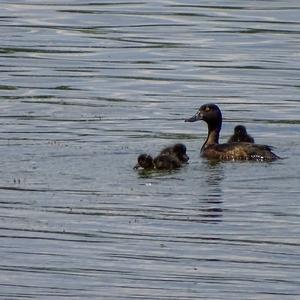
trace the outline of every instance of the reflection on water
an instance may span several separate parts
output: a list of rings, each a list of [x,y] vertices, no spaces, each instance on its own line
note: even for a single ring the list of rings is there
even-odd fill
[[[224,178],[224,174],[223,165],[217,162],[209,161],[204,160],[203,168],[201,173],[204,175],[204,185],[207,186],[208,191],[207,198],[206,202],[212,206],[207,209],[206,218],[207,216],[207,222],[211,221],[215,222],[219,222],[222,220],[223,212],[222,206],[223,200],[222,182]]]
[[[142,169],[137,171],[138,177],[143,180],[141,184],[146,186],[148,193],[147,197],[163,197],[176,203],[177,197],[184,197],[185,201],[191,201],[193,208],[184,209],[183,207],[177,207],[176,218],[173,214],[174,208],[171,202],[168,213],[170,218],[174,219],[175,218],[192,222],[198,222],[211,223],[220,222],[222,219],[222,203],[223,195],[221,185],[220,185],[224,175],[222,167],[222,164],[216,165],[209,162],[204,162],[204,166],[201,167],[201,174],[203,177],[203,181],[201,184],[208,192],[204,195],[198,195],[192,190],[179,195],[175,195],[173,189],[174,185],[185,185],[187,181],[183,178],[183,174],[189,168],[189,164],[182,169],[169,171],[144,170]],[[164,192],[158,192],[153,187],[159,186],[158,191],[162,188],[168,190]],[[163,204],[166,200],[164,198],[164,202],[160,204],[164,209],[166,214],[167,205]]]
[[[0,298],[111,299],[299,299],[299,285],[299,165],[299,21],[300,7],[298,1],[252,1],[218,3],[214,1],[98,1],[3,1],[0,16],[1,123],[0,142],[1,165],[0,188],[1,281]],[[220,140],[226,141],[237,123],[245,124],[257,142],[276,146],[276,153],[287,159],[269,164],[244,162],[211,163],[198,157],[207,130],[205,126],[186,127],[182,120],[206,102],[218,102],[225,117]],[[138,155],[143,152],[152,154],[175,141],[187,144],[190,163],[179,170],[168,172],[135,172],[132,168]]]

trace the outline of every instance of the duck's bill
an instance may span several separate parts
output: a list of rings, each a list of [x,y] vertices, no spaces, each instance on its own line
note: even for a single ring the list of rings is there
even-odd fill
[[[189,159],[189,156],[185,154],[184,156],[183,154],[183,162],[187,163]]]
[[[186,119],[185,118],[185,122],[193,122],[201,120],[201,115],[200,117],[199,113],[196,113],[195,115],[190,118]]]

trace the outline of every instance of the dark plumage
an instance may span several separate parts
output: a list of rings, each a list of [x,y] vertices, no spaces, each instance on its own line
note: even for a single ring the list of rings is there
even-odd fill
[[[181,162],[175,157],[171,155],[163,154],[158,155],[158,156],[153,159],[151,155],[145,154],[141,154],[138,158],[138,162],[134,167],[134,169],[138,169],[140,167],[146,170],[151,170],[155,169],[160,170],[171,170],[179,168],[182,166]]]
[[[237,125],[234,129],[234,134],[229,138],[227,142],[230,143],[239,142],[243,142],[254,143],[254,141],[253,137],[248,134],[245,126],[241,125]]]
[[[161,170],[169,170],[176,169],[181,167],[181,162],[175,157],[171,155],[163,154],[159,154],[154,160],[154,164],[156,169]]]
[[[189,159],[189,157],[186,153],[186,149],[187,150],[185,145],[181,143],[177,143],[177,144],[172,145],[165,148],[159,153],[161,154],[165,154],[173,156],[178,159],[181,163],[187,163]]]
[[[208,129],[208,134],[206,140],[203,145],[201,149],[201,156],[205,157],[209,159],[222,160],[245,160],[268,161],[272,161],[280,158],[271,151],[271,147],[266,145],[262,145],[244,142],[239,142],[219,144],[219,135],[222,125],[222,115],[220,110],[218,106],[214,104],[206,104],[201,106],[197,113],[192,117],[184,121],[189,122],[194,122],[199,120],[203,120],[207,123]]]
[[[154,169],[155,165],[154,167],[153,158],[152,159],[151,155],[146,154],[142,154],[140,155],[139,155],[137,160],[138,162],[134,167],[134,169],[138,169],[140,167],[144,169],[149,170]]]

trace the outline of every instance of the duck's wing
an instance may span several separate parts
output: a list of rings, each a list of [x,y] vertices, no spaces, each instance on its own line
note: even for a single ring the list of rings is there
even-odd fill
[[[244,142],[237,142],[235,143],[228,143],[211,145],[206,148],[202,153],[205,157],[218,159],[223,160],[249,160],[266,161],[270,161],[280,158],[272,152],[272,147],[267,145],[256,144]]]
[[[265,150],[270,151],[275,148],[273,147],[268,145],[260,144],[256,144],[248,142],[230,142],[232,143],[227,143],[219,144],[215,145],[216,149],[217,149],[222,152],[232,150],[238,149],[242,149],[246,150],[247,149],[252,151],[257,150]]]
[[[162,155],[168,155],[173,154],[173,146],[169,146],[164,148],[163,148],[160,153]]]
[[[234,143],[239,142],[239,143],[243,142],[250,143],[255,143],[254,138],[252,136],[248,135],[242,136],[232,135],[227,141],[227,143]]]
[[[175,169],[181,167],[181,164],[179,160],[175,157],[171,155],[163,154],[161,154],[154,158],[154,164],[156,168],[156,169],[163,170],[168,170]]]

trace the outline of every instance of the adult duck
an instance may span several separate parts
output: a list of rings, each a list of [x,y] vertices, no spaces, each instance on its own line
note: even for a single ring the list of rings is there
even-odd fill
[[[222,114],[218,106],[214,104],[204,104],[200,108],[194,116],[185,120],[185,122],[194,122],[200,120],[206,121],[208,128],[208,134],[206,140],[203,145],[201,149],[201,156],[209,159],[218,160],[244,160],[267,161],[272,161],[280,158],[271,151],[271,147],[267,145],[256,144],[252,143],[242,142],[227,143],[219,144],[219,135],[222,125]]]

